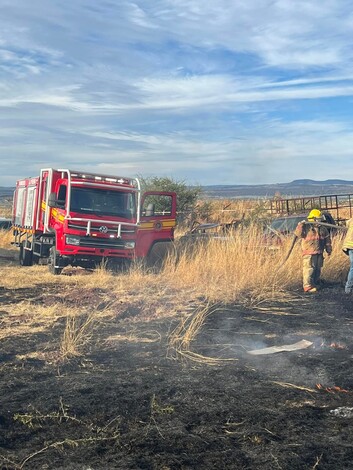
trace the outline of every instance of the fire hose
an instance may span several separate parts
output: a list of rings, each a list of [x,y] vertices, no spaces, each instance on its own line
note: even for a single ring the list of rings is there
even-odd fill
[[[323,226],[336,229],[344,231],[347,230],[347,227],[335,225],[327,223],[314,221],[305,221],[305,223],[318,226]],[[285,258],[281,264],[280,263],[279,269],[283,267],[289,258],[298,239],[298,235],[294,235],[289,249]]]

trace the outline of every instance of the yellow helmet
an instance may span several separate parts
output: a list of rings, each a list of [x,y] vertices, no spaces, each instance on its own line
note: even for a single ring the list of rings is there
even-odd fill
[[[322,216],[321,211],[317,209],[312,209],[308,216],[308,219],[320,219]]]

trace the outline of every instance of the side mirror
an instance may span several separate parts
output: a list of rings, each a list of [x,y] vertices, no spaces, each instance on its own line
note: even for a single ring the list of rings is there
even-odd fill
[[[58,207],[60,208],[64,208],[65,206],[65,201],[63,200],[58,200],[56,194],[57,193],[52,193],[49,195],[48,202],[48,206],[52,208]]]

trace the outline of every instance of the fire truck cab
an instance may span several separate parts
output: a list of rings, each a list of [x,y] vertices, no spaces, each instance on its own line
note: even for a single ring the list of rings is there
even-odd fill
[[[65,169],[41,169],[39,176],[17,181],[13,202],[13,214],[14,244],[20,248],[19,260],[21,265],[29,266],[35,263],[48,264],[51,273],[60,274],[63,268],[69,265],[75,266],[90,267],[105,260],[119,264],[138,259],[144,260],[150,265],[158,262],[173,247],[174,229],[176,222],[176,194],[172,192],[151,191],[141,194],[139,179],[118,176],[95,174]]]

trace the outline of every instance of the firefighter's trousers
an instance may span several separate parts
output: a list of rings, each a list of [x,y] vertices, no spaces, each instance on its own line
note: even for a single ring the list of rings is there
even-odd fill
[[[312,255],[303,255],[303,285],[304,291],[309,290],[309,289],[318,285],[320,279],[321,271],[323,264],[323,254],[316,254]]]

